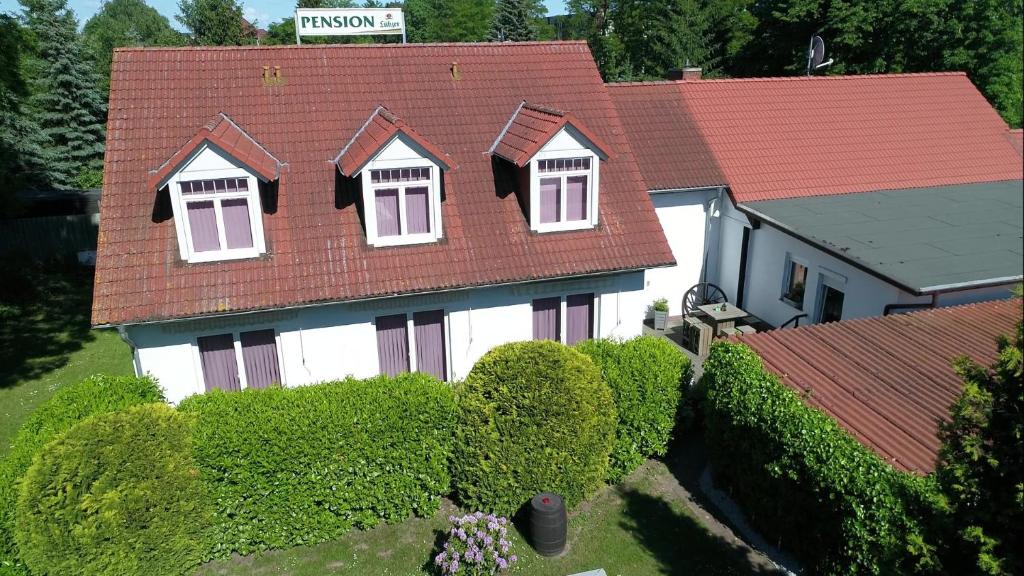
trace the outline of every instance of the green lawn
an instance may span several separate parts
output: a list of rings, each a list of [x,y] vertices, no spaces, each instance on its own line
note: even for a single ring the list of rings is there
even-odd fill
[[[686,507],[678,483],[669,468],[661,462],[650,461],[618,487],[605,489],[570,515],[569,548],[562,557],[544,559],[533,553],[520,534],[515,552],[522,558],[515,573],[533,576],[561,576],[603,567],[610,576],[750,574],[760,572],[764,568],[752,566],[743,551],[710,533]],[[373,574],[401,576],[431,574],[430,562],[437,549],[441,532],[447,528],[447,515],[458,513],[451,504],[447,504],[431,519],[411,519],[400,524],[352,532],[337,541],[214,562],[203,567],[196,576],[275,575],[302,576]]]
[[[93,278],[91,270],[80,268],[47,268],[20,263],[9,265],[0,288],[0,456],[6,454],[18,429],[32,411],[61,387],[96,373],[127,374],[132,373],[132,361],[128,347],[120,339],[116,332],[90,330],[89,318]]]

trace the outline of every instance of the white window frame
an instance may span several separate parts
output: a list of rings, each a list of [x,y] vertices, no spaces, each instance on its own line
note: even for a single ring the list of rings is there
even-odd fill
[[[368,245],[378,247],[412,245],[436,242],[443,237],[443,230],[441,212],[441,167],[428,156],[422,148],[402,135],[398,135],[380,149],[355,175],[361,178],[361,185],[364,217]],[[391,236],[380,236],[377,231],[375,190],[399,188],[399,210],[402,234]],[[424,185],[428,187],[430,233],[412,234],[405,233],[407,224],[404,187],[419,187]],[[371,180],[372,170],[404,169],[402,168],[430,168],[430,179],[413,183],[403,183],[373,184]]]
[[[232,337],[240,388],[244,390],[248,388],[247,376],[245,372],[244,360],[240,334],[246,332],[269,330],[274,330],[275,344],[281,382],[281,386],[287,386],[287,381],[281,337],[280,333],[276,328],[268,327],[251,327],[244,329],[231,330],[219,329],[213,329],[196,333],[192,339],[191,344],[194,368],[194,372],[196,376],[196,381],[200,384],[198,393],[208,392],[202,367],[202,358],[199,343],[200,337],[230,334]]]
[[[825,299],[825,290],[827,286],[839,292],[843,293],[844,297],[843,308],[845,309],[847,290],[846,291],[847,278],[842,275],[823,268],[818,275],[818,285],[815,292],[816,296],[814,307],[814,323],[821,323],[823,314]],[[840,312],[840,319],[842,321],[843,311]]]
[[[597,154],[587,149],[575,150],[564,150],[540,152],[529,161],[530,179],[530,217],[533,230],[543,233],[550,232],[589,229],[597,225],[598,215],[599,168],[600,160]],[[587,215],[583,220],[566,221],[568,205],[566,200],[567,190],[567,179],[574,176],[587,176]],[[561,178],[559,222],[541,223],[541,205],[540,180],[551,178]],[[585,170],[570,170],[540,173],[539,162],[543,160],[566,159],[572,158],[590,158],[590,168]]]
[[[809,287],[811,275],[809,262],[802,258],[787,253],[785,259],[779,300],[796,310],[805,311],[808,303]],[[804,291],[803,302],[799,305],[785,296],[788,294],[792,273],[793,263],[803,266],[805,268]]]
[[[442,328],[445,350],[445,373],[447,377],[447,382],[453,382],[454,378],[452,374],[452,359],[449,314],[448,309],[439,308],[435,305],[427,305],[409,309],[405,312],[383,313],[375,314],[371,323],[374,330],[374,335],[376,339],[376,331],[377,319],[381,317],[401,315],[405,315],[406,326],[407,346],[409,361],[409,372],[414,373],[418,371],[418,360],[416,354],[416,346],[414,317],[415,313],[442,310]],[[378,375],[379,373],[379,348],[378,351]]]
[[[217,152],[208,146],[203,146],[182,169],[177,172],[167,181],[179,245],[180,258],[190,263],[197,263],[254,258],[266,253],[259,184],[259,179],[245,169],[237,166],[226,169],[191,169],[191,163],[208,151],[216,154],[225,160],[229,157],[224,153]],[[192,234],[188,219],[187,202],[214,201],[221,250],[197,252],[193,249]],[[221,201],[245,197],[248,206],[253,246],[249,248],[227,249]],[[190,180],[247,179],[248,192],[212,194],[182,194],[180,184]]]

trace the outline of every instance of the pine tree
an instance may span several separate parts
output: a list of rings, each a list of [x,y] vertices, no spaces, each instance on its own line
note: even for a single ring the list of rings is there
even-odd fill
[[[180,0],[178,5],[180,13],[176,18],[191,32],[193,44],[220,46],[241,45],[245,42],[246,36],[243,24],[243,17],[242,8],[236,0]]]
[[[31,94],[27,104],[29,119],[38,129],[35,140],[41,152],[45,180],[56,187],[93,187],[101,182],[106,107],[92,63],[87,60],[77,30],[77,21],[63,0],[25,0],[27,27],[35,42],[35,50],[29,66]]]
[[[494,14],[489,36],[489,40],[493,42],[513,42],[537,40],[537,31],[533,24],[533,14],[531,14],[531,2],[527,0],[498,0],[495,5]]]

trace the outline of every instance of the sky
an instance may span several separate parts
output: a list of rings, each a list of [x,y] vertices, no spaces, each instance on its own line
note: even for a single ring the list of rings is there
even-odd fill
[[[241,0],[245,17],[251,21],[258,21],[261,27],[265,27],[270,23],[292,15],[294,11],[294,2],[267,0]],[[69,0],[68,4],[75,13],[81,25],[98,10],[103,0]],[[180,29],[180,26],[174,18],[177,13],[178,0],[146,0],[149,4],[168,17],[172,25]],[[561,14],[565,12],[565,0],[544,0],[549,15]],[[22,8],[17,0],[0,0],[0,12],[20,13]]]

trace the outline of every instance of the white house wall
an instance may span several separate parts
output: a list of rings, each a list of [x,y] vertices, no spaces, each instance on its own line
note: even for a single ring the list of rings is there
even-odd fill
[[[606,276],[465,290],[429,295],[404,297],[185,321],[127,327],[127,335],[136,347],[139,369],[158,378],[169,401],[176,403],[187,396],[204,391],[196,337],[206,335],[252,330],[271,328],[277,331],[282,380],[286,386],[294,386],[347,377],[369,377],[379,373],[374,320],[378,316],[427,310],[445,309],[449,379],[463,379],[479,357],[498,344],[532,339],[532,299],[553,296],[563,296],[563,339],[566,325],[564,318],[564,295],[595,292],[595,333],[601,337],[627,338],[639,335],[647,304],[643,271]]]
[[[686,290],[701,281],[704,264],[703,254],[707,227],[707,201],[718,196],[717,188],[692,190],[663,192],[652,192],[650,197],[676,262],[675,266],[647,270],[645,278],[648,304],[659,298],[668,299],[670,315],[682,315],[682,300]],[[709,258],[707,263],[714,264],[714,258]],[[709,270],[709,278],[715,275]]]
[[[716,276],[709,276],[708,281],[720,287],[725,293],[729,301],[736,302],[738,294],[738,281],[740,269],[740,257],[742,249],[742,237],[744,227],[749,227],[749,222],[745,215],[736,210],[732,203],[727,197],[723,197],[720,204],[719,214],[716,219],[718,223],[718,264]]]

